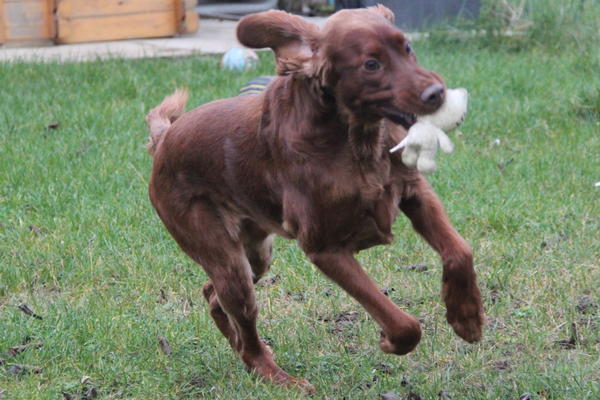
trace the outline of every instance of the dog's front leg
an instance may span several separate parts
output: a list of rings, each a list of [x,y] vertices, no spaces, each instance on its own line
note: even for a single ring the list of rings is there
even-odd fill
[[[410,195],[401,201],[400,208],[410,219],[414,228],[440,255],[443,263],[442,294],[447,310],[447,319],[457,335],[469,342],[475,342],[480,340],[482,335],[482,327],[485,320],[480,292],[476,280],[471,249],[467,243],[453,227],[439,199],[426,181],[422,178],[416,182]]]
[[[405,354],[413,350],[419,342],[421,335],[421,331],[419,323],[415,318],[400,309],[386,296],[378,288],[365,272],[350,252],[319,252],[308,254],[313,263],[328,277],[339,285],[360,303],[382,328],[382,334],[380,342],[381,349],[386,353]]]

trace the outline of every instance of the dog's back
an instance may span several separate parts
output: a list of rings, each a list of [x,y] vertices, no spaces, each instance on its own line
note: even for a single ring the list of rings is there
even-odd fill
[[[422,333],[417,319],[400,309],[378,289],[353,256],[357,251],[392,241],[392,223],[400,210],[409,218],[417,231],[440,253],[444,266],[443,296],[447,307],[447,318],[457,334],[471,342],[482,337],[483,311],[469,247],[452,226],[437,196],[419,172],[402,165],[399,153],[389,154],[389,150],[419,114],[433,113],[444,102],[445,88],[440,76],[419,66],[406,37],[393,25],[393,14],[382,6],[365,9],[342,11],[329,18],[322,30],[299,17],[275,10],[246,17],[238,25],[238,39],[251,47],[271,47],[275,52],[279,76],[263,94],[213,101],[180,116],[184,96],[177,93],[148,114],[154,160],[149,196],[162,221],[183,250],[204,268],[209,278],[203,292],[216,325],[250,370],[277,384],[315,390],[307,381],[290,376],[277,365],[269,348],[260,340],[256,327],[257,309],[253,285],[269,268],[273,233],[296,239],[304,252],[321,271],[359,301],[381,327],[380,348],[386,353],[406,354],[418,344]]]

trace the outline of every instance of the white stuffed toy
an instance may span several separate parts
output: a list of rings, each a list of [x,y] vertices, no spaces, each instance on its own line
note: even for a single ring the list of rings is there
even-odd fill
[[[405,146],[402,156],[402,160],[405,165],[412,168],[416,167],[421,173],[431,173],[436,169],[435,158],[439,146],[446,153],[452,153],[453,145],[446,133],[460,125],[464,120],[467,111],[468,93],[463,87],[456,89],[447,89],[446,94],[446,100],[439,110],[432,114],[417,116],[417,121],[408,131],[408,135],[398,144],[389,151],[394,152]]]

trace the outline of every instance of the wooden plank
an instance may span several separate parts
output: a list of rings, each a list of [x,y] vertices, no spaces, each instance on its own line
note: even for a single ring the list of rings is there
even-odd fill
[[[174,12],[175,25],[178,32],[183,32],[185,28],[185,19],[186,13],[184,0],[173,0]]]
[[[199,19],[198,15],[193,9],[191,10],[188,9],[186,12],[185,17],[184,23],[182,29],[179,33],[194,33],[198,31],[199,25]]]
[[[157,12],[119,15],[115,15],[96,18],[79,18],[77,19],[65,18],[58,14],[58,27],[57,42],[62,43],[76,43],[80,42],[113,40],[138,38],[171,36],[177,33],[172,9],[166,12]]]
[[[6,41],[18,41],[47,40],[53,38],[51,7],[49,7],[51,0],[4,0],[3,13],[4,35]]]
[[[63,18],[97,18],[105,16],[145,13],[153,13],[165,11],[174,11],[174,0],[79,0],[59,0],[57,13]]]
[[[0,44],[4,43],[5,42],[6,34],[4,18],[4,0],[0,0]]]

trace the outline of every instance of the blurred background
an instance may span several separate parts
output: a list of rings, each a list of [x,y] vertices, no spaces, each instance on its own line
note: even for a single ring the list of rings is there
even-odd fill
[[[198,34],[201,20],[214,19],[225,21],[235,21],[247,14],[272,9],[279,9],[314,18],[325,17],[339,9],[370,6],[381,3],[393,10],[396,15],[396,23],[401,29],[409,31],[420,31],[455,19],[476,20],[479,14],[480,0],[262,0],[225,1],[221,0],[0,0],[0,46],[32,46],[165,37]]]
[[[405,0],[248,0],[244,1],[200,0],[197,8],[199,15],[227,17],[234,18],[239,15],[276,8],[308,16],[324,16],[343,8],[352,8],[372,6],[378,4],[382,4],[391,9],[396,15],[396,23],[400,28],[410,30],[419,30],[456,17],[475,18],[479,15],[480,0],[423,0],[419,1]]]

